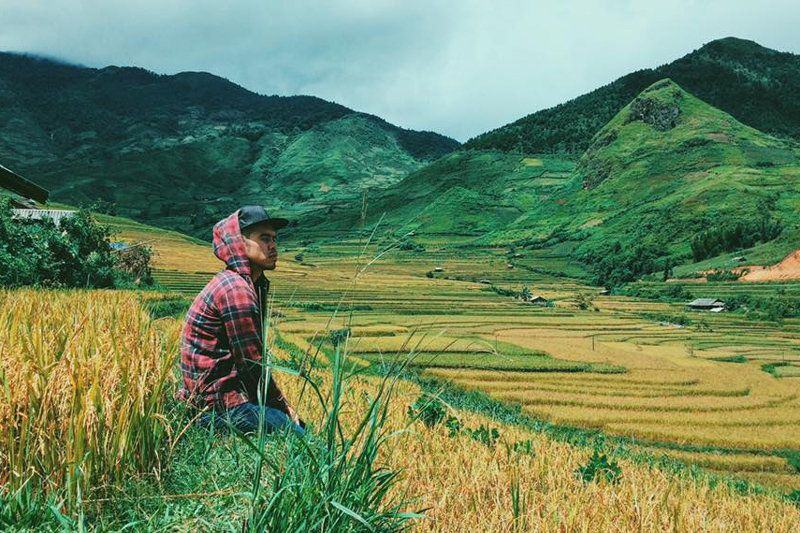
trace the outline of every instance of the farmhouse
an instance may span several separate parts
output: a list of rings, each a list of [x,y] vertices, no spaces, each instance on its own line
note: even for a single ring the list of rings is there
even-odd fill
[[[725,304],[722,300],[711,298],[699,298],[688,304],[687,303],[687,307],[692,310],[702,310],[714,312],[720,312],[725,310]]]
[[[532,295],[525,301],[527,302],[535,305],[542,306],[547,306],[549,302],[547,299],[541,296],[537,295]]]
[[[39,220],[46,219],[53,220],[56,225],[64,218],[72,215],[72,211],[47,209],[40,209],[36,207],[36,203],[45,204],[49,196],[49,192],[41,187],[17,174],[4,166],[0,165],[0,193],[9,197],[13,208],[12,213],[14,218]]]

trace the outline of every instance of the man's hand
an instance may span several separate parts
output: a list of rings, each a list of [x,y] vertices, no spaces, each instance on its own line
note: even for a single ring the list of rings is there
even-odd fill
[[[292,407],[288,406],[287,407],[287,414],[291,420],[292,419],[299,427],[305,428],[305,424],[304,423],[299,417]]]

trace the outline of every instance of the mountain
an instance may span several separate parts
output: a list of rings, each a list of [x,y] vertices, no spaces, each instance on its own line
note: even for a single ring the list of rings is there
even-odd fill
[[[800,55],[778,52],[761,46],[754,42],[731,37],[710,42],[697,50],[669,64],[628,74],[607,85],[558,106],[531,114],[512,123],[473,138],[463,145],[465,149],[489,149],[537,154],[553,154],[564,153],[579,155],[588,147],[593,136],[629,102],[645,89],[660,79],[669,78],[697,97],[748,125],[775,136],[800,139]]]
[[[535,206],[541,197],[552,194],[566,183],[575,166],[574,162],[552,158],[540,159],[494,151],[459,151],[451,153],[411,174],[396,184],[369,195],[364,227],[369,228],[380,221],[384,229],[413,231],[421,236],[441,234],[471,236],[482,236],[489,232],[500,230]],[[331,206],[326,210],[305,215],[303,221],[292,233],[305,239],[316,238],[330,234],[337,235],[360,228],[362,202],[351,199]]]
[[[797,142],[775,138],[746,125],[688,93],[670,79],[657,82],[637,96],[594,136],[567,184],[559,191],[491,237],[496,242],[518,241],[539,244],[556,240],[580,242],[575,252],[589,264],[597,263],[616,253],[628,253],[646,246],[652,258],[671,256],[681,261],[689,262],[778,237],[787,252],[798,246],[800,208],[800,146]],[[707,250],[695,250],[698,239],[703,240]]]
[[[746,255],[775,261],[797,248],[800,237],[800,147],[795,141],[773,137],[748,126],[695,97],[667,78],[645,89],[618,112],[594,137],[577,163],[552,157],[533,158],[495,150],[458,150],[417,171],[370,199],[365,229],[380,220],[386,229],[415,232],[416,240],[439,234],[476,236],[472,243],[567,249],[598,275],[597,282],[629,280],[662,268],[668,256],[672,264],[698,262],[725,252],[758,246],[762,248]],[[318,219],[312,216],[304,223],[306,237],[324,235],[324,229],[333,228],[339,233],[359,227],[359,204],[350,202]]]
[[[326,205],[341,196],[358,195],[365,188],[383,188],[457,148],[458,142],[438,134],[402,129],[374,116],[311,96],[260,96],[213,74],[198,72],[158,75],[140,68],[89,68],[31,56],[0,53],[0,162],[51,191],[51,199],[76,204],[100,201],[109,209],[115,203],[116,213],[207,238],[210,224],[242,203],[260,203],[276,208]]]

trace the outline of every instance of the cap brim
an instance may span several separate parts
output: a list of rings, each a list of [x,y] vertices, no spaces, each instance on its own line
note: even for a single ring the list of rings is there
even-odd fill
[[[282,218],[270,218],[262,222],[269,224],[275,229],[281,229],[289,225],[289,220]]]

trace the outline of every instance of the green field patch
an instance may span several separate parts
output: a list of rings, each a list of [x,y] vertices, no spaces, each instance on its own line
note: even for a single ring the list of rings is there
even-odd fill
[[[663,398],[692,396],[697,397],[705,396],[716,397],[748,396],[750,389],[697,389],[675,388],[647,388],[643,387],[615,389],[606,387],[568,386],[550,382],[542,382],[532,379],[527,382],[510,381],[502,380],[495,381],[475,380],[459,380],[455,382],[462,386],[474,388],[486,392],[515,391],[541,391],[572,394],[577,397],[582,395],[630,398]]]
[[[729,398],[725,401],[715,398],[711,399],[705,404],[701,404],[701,398],[692,398],[690,402],[683,398],[647,398],[631,399],[627,398],[619,402],[612,402],[610,398],[606,400],[594,401],[589,398],[576,399],[574,395],[564,394],[560,396],[556,393],[539,394],[527,391],[510,391],[491,394],[496,398],[527,406],[532,405],[597,408],[624,411],[637,411],[642,410],[656,412],[671,412],[678,413],[723,412],[759,410],[768,407],[786,404],[796,399],[796,395],[764,401],[755,402],[745,397],[739,397]]]
[[[431,335],[423,335],[407,336],[377,337],[352,337],[348,343],[348,350],[352,353],[389,353],[393,352],[410,353],[448,352],[471,353],[489,353],[493,351],[492,346],[485,341],[480,340],[464,339]]]
[[[561,360],[545,355],[536,354],[520,355],[505,355],[490,353],[468,352],[420,353],[412,357],[407,354],[389,353],[369,353],[359,352],[358,357],[375,364],[394,364],[408,360],[408,365],[415,368],[466,369],[526,372],[597,372],[604,373],[625,371],[620,367],[615,367],[611,365],[595,364]]]
[[[764,363],[761,367],[764,371],[776,377],[781,378],[800,377],[800,366],[786,361],[779,361],[765,364]]]

